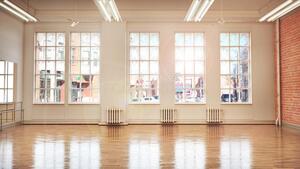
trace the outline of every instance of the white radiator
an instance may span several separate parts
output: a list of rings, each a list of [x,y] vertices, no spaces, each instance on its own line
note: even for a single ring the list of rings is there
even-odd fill
[[[107,124],[118,124],[122,123],[122,112],[124,111],[118,108],[107,108],[106,112],[107,114]]]
[[[176,111],[175,109],[167,108],[163,108],[165,109],[161,109],[160,112],[161,119],[161,123],[175,123],[176,119]]]
[[[206,119],[208,123],[221,123],[222,121],[222,110],[220,108],[216,108],[208,107],[206,110]]]

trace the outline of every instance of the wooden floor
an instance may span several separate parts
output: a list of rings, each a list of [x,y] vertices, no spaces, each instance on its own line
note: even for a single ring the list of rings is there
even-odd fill
[[[288,128],[281,129],[271,125],[227,125],[217,126],[195,125],[162,126],[158,125],[135,125],[119,127],[111,127],[91,125],[27,125],[3,130],[0,134],[0,168],[15,168],[19,169],[23,168],[52,169],[72,168],[76,169],[103,168],[109,168],[113,169],[120,168],[140,169],[147,168],[155,169],[160,168],[194,169],[201,168],[228,168],[232,169],[236,168],[240,169],[257,168],[267,169],[272,168],[300,168],[300,132]]]

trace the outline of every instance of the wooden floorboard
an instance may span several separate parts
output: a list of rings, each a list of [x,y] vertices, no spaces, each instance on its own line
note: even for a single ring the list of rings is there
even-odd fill
[[[218,126],[198,125],[177,125],[171,126],[149,125],[133,125],[117,127],[113,127],[90,125],[24,125],[6,129],[0,132],[0,169],[18,168],[17,169],[25,168],[49,169],[78,168],[86,169],[91,168],[100,168],[115,169],[120,168],[141,169],[145,168],[154,169],[160,168],[165,169],[171,168],[184,169],[211,168],[237,169],[260,168],[264,169],[273,168],[300,168],[300,132],[296,130],[287,128],[278,128],[273,125],[222,125]]]

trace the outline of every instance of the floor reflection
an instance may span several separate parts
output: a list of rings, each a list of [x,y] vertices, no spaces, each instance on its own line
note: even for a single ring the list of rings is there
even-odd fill
[[[0,168],[11,169],[13,168],[13,145],[11,141],[6,139],[0,141]]]
[[[251,157],[251,147],[250,143],[248,139],[230,139],[226,140],[221,140],[221,150],[220,154],[221,164],[221,168],[224,169],[230,168],[231,169],[241,169],[239,168],[246,169],[250,169],[252,160]]]
[[[81,169],[85,168],[92,169],[96,169],[100,167],[100,165],[99,161],[101,160],[100,157],[100,144],[98,140],[96,139],[86,140],[82,140],[74,138],[72,138],[70,144],[70,156],[69,154],[70,160],[70,168],[73,169]]]
[[[156,169],[160,168],[160,146],[157,140],[132,140],[129,144],[129,168],[132,169],[147,169],[151,168],[152,169]]]
[[[204,142],[201,140],[185,139],[181,139],[183,140],[177,140],[175,144],[175,165],[177,169],[201,169],[205,168],[206,151],[205,150],[206,148]]]

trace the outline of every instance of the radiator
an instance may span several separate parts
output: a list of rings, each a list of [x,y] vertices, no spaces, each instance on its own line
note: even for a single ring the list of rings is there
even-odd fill
[[[122,112],[124,112],[124,111],[118,108],[107,108],[106,112],[107,114],[107,124],[121,124],[122,122]]]
[[[161,109],[160,112],[161,119],[161,123],[175,123],[176,119],[176,111],[175,109],[165,108],[163,109]]]
[[[206,110],[206,117],[207,123],[221,123],[222,121],[222,110],[220,108],[216,108],[208,107]]]

